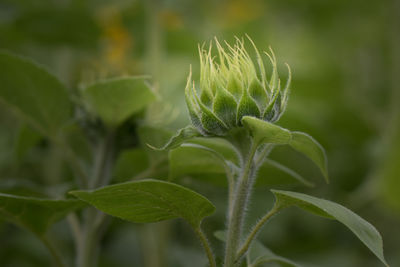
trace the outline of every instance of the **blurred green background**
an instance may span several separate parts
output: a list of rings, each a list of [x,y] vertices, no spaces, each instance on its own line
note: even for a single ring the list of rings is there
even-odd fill
[[[151,74],[155,88],[160,96],[160,101],[150,107],[146,114],[146,121],[156,126],[174,130],[189,123],[184,100],[184,88],[190,65],[194,68],[194,78],[198,78],[198,63],[197,44],[211,41],[214,36],[231,41],[247,33],[261,50],[274,49],[284,76],[284,62],[290,63],[293,73],[292,89],[287,112],[278,124],[290,129],[304,131],[315,137],[327,150],[331,183],[325,184],[312,164],[298,155],[283,148],[275,150],[272,156],[294,168],[317,184],[314,188],[306,188],[296,185],[275,186],[281,188],[290,188],[335,201],[350,208],[375,226],[382,233],[386,258],[391,266],[400,266],[400,1],[394,0],[312,0],[306,1],[284,0],[235,0],[231,1],[203,0],[96,1],[92,0],[0,0],[0,48],[27,56],[44,65],[67,85],[72,92],[84,85],[99,79],[124,75]],[[292,208],[275,218],[261,234],[260,240],[275,252],[308,266],[361,266],[365,267],[382,266],[369,250],[344,227],[336,222],[325,221]],[[189,227],[179,220],[145,226],[114,220],[102,243],[100,266],[205,266],[206,260],[196,239]],[[32,135],[22,143],[18,141],[29,129],[0,104],[0,191],[9,192],[17,188],[42,188],[44,184],[49,185],[46,195],[55,196],[64,191],[63,179],[66,175],[56,151],[46,148],[46,141]],[[48,266],[50,262],[45,249],[32,235],[6,223],[0,223],[0,266]],[[217,214],[203,222],[207,233],[224,228],[226,188],[192,179],[183,179],[181,182],[210,198],[217,205]],[[260,186],[255,191],[249,213],[252,220],[261,216],[272,204],[272,197],[267,187]],[[60,222],[53,229],[64,252],[71,257],[74,253],[68,227],[65,222]],[[220,253],[223,249],[221,244],[211,237],[212,242]]]

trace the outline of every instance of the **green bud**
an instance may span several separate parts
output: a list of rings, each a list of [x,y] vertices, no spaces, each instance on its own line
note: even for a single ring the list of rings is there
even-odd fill
[[[218,55],[212,56],[212,41],[207,50],[199,46],[200,62],[200,74],[199,95],[192,79],[190,70],[185,92],[186,101],[192,123],[203,135],[216,136],[225,136],[230,129],[242,126],[241,120],[243,116],[251,116],[271,122],[277,121],[284,112],[288,98],[291,79],[290,67],[287,65],[289,75],[285,88],[281,90],[281,87],[275,55],[270,47],[270,53],[264,52],[269,59],[272,70],[269,80],[264,67],[264,62],[259,52],[250,38],[248,38],[254,49],[257,59],[255,64],[244,47],[244,41],[236,38],[236,43],[232,46],[225,42],[224,48],[215,37],[215,43]]]

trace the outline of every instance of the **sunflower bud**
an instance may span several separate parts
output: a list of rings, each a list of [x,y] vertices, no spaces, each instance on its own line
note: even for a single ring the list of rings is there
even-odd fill
[[[257,69],[244,46],[244,41],[237,39],[233,47],[227,44],[224,49],[215,37],[215,43],[218,54],[215,58],[212,54],[212,42],[207,50],[199,46],[200,64],[200,85],[197,91],[190,71],[185,91],[186,101],[192,123],[203,135],[224,136],[230,129],[242,126],[241,120],[243,116],[252,116],[270,122],[274,122],[278,120],[285,110],[291,78],[290,67],[286,64],[289,73],[285,88],[281,89],[281,83],[279,78],[275,56],[271,48],[269,53],[264,52],[270,62],[272,69],[271,75],[268,79],[262,57],[250,37],[249,40],[253,47],[257,58]]]

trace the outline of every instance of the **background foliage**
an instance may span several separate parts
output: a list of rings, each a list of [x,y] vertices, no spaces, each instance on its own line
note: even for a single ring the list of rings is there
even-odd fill
[[[139,129],[140,141],[154,140],[152,127],[163,128],[164,134],[189,124],[183,94],[190,63],[194,70],[194,78],[198,77],[197,44],[216,37],[231,41],[234,37],[249,34],[260,49],[266,50],[270,44],[278,56],[278,62],[289,62],[293,72],[292,90],[287,111],[279,123],[282,127],[311,133],[326,149],[329,162],[330,185],[324,184],[317,169],[307,160],[284,147],[273,151],[272,158],[285,163],[316,184],[313,189],[290,183],[278,187],[285,189],[296,189],[316,196],[333,200],[348,207],[376,226],[383,236],[386,258],[392,266],[400,266],[400,231],[397,226],[400,222],[400,90],[399,86],[400,60],[400,3],[396,0],[349,1],[237,0],[227,1],[164,0],[138,1],[130,0],[108,1],[48,0],[40,1],[0,0],[0,48],[26,56],[42,64],[62,81],[73,96],[97,80],[125,75],[151,75],[158,99],[143,115],[148,125]],[[46,133],[25,124],[0,102],[0,192],[34,197],[62,195],[71,188],[72,175],[62,156],[63,151],[52,146]],[[379,266],[379,261],[340,224],[325,222],[293,209],[270,222],[268,230],[262,232],[260,239],[274,251],[309,266]],[[194,236],[187,225],[179,220],[148,225],[130,224],[114,218],[102,243],[100,266],[204,266],[206,261]],[[216,214],[203,222],[210,233],[223,228],[226,189],[220,168],[209,168],[210,173],[185,173],[179,168],[169,171],[156,152],[145,153],[141,150],[123,150],[113,171],[115,181],[126,181],[134,174],[174,180],[208,197],[216,206]],[[0,257],[2,266],[46,266],[50,264],[46,250],[33,235],[5,222],[0,222]],[[260,182],[251,204],[250,217],[254,219],[262,215],[272,204],[271,184]],[[68,226],[64,220],[54,225],[50,230],[65,255],[72,257],[74,252]],[[78,129],[69,129],[82,158],[90,159]],[[271,182],[287,181],[280,173],[271,172]],[[51,115],[57,117],[69,117],[67,103],[64,110]],[[143,174],[142,166],[153,166],[154,171]],[[214,246],[222,250],[222,243],[212,238]],[[185,157],[175,151],[170,157]],[[166,138],[157,136],[161,145]],[[132,167],[131,161],[139,162]]]

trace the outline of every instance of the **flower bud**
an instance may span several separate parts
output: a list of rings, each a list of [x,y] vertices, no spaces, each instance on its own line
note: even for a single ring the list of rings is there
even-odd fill
[[[275,55],[270,47],[270,53],[264,52],[268,59],[273,70],[268,80],[263,60],[252,40],[248,38],[254,49],[257,59],[257,68],[245,48],[243,40],[237,39],[233,47],[226,43],[224,49],[215,37],[215,44],[219,56],[212,56],[212,41],[207,50],[199,46],[200,64],[200,84],[197,90],[190,71],[185,91],[186,101],[192,123],[203,135],[216,136],[225,136],[230,129],[242,126],[241,120],[243,116],[252,116],[270,122],[276,122],[283,113],[286,107],[291,79],[290,67],[286,64],[288,71],[288,78],[285,88],[281,90],[281,83],[279,78]]]

